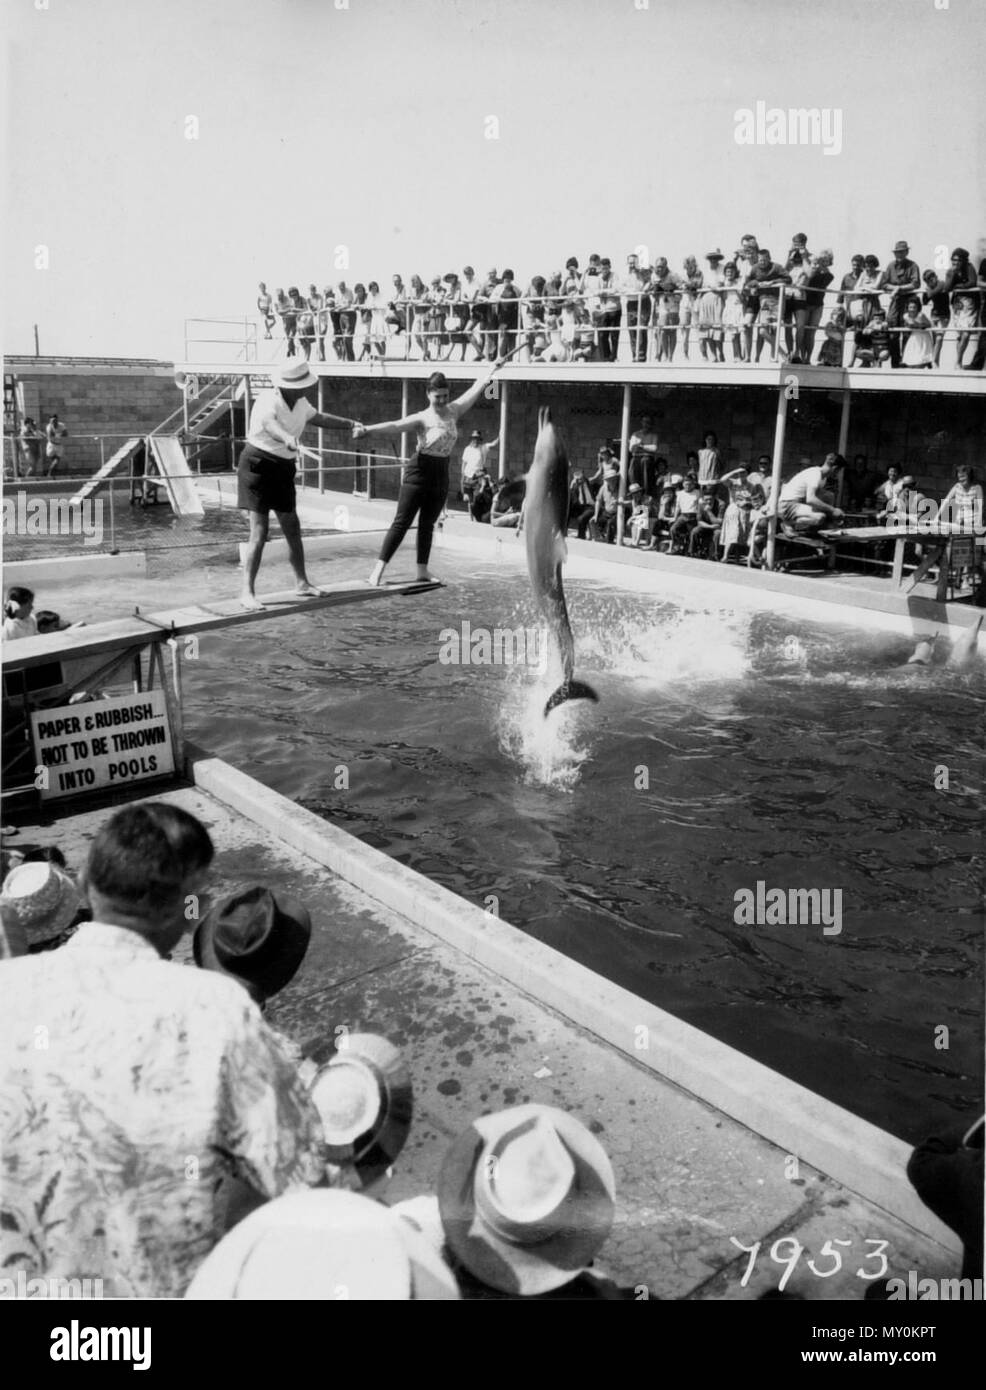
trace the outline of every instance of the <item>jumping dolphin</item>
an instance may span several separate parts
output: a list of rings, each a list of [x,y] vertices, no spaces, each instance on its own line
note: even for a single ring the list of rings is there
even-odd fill
[[[949,658],[949,666],[962,668],[971,664],[977,652],[978,636],[983,623],[983,615],[970,625],[956,641],[953,646]]]
[[[549,407],[539,410],[539,428],[532,465],[527,475],[523,522],[528,566],[535,601],[559,649],[564,675],[563,682],[547,701],[544,714],[566,701],[583,698],[598,701],[597,693],[586,684],[574,680],[574,644],[562,583],[562,565],[567,557],[566,537],[569,500],[569,471],[567,454],[560,435],[551,422]]]

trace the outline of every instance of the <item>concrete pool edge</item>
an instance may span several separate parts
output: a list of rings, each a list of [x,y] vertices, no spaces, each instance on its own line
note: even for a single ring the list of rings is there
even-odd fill
[[[14,560],[4,563],[3,570],[5,582],[26,581],[54,586],[70,580],[95,578],[144,578],[147,572],[147,553],[143,551],[129,551],[115,554],[101,553],[40,558],[36,561]]]
[[[922,1204],[905,1177],[909,1145],[600,976],[268,788],[226,762],[197,749],[188,748],[189,774],[196,785],[259,827],[545,1005],[604,1041],[625,1057],[641,1065],[795,1156],[956,1254],[962,1248],[955,1235]]]

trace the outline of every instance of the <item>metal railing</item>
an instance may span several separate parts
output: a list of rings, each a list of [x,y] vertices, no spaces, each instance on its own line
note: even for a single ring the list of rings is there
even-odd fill
[[[752,301],[740,282],[687,290],[650,288],[607,292],[604,297],[620,307],[601,309],[599,291],[511,298],[509,317],[503,317],[503,300],[393,301],[385,308],[313,311],[313,330],[277,332],[269,337],[271,362],[293,358],[344,363],[387,361],[430,361],[439,364],[457,360],[486,361],[518,349],[520,363],[627,363],[642,365],[737,366],[802,358],[805,365],[853,366],[866,329],[874,308],[888,309],[896,295],[890,290],[865,286],[858,290],[767,283]],[[921,305],[934,346],[930,368],[940,369],[943,343],[962,341],[963,355],[970,358],[986,326],[960,327],[953,313],[948,324],[932,320],[930,307]],[[847,314],[842,354],[822,354],[832,310],[848,303],[862,306],[858,314]],[[186,323],[186,351],[232,340],[194,337],[190,332]],[[905,325],[888,324],[888,335],[903,342],[912,330]],[[705,313],[703,306],[712,297],[724,299],[722,312]],[[259,351],[259,336],[255,322],[249,348]],[[986,298],[986,290],[970,289],[956,292]],[[923,290],[901,292],[902,297],[922,299]],[[793,351],[798,333],[807,352]],[[892,350],[887,361],[893,366],[898,353]],[[243,340],[236,340],[241,353],[248,349]],[[798,315],[803,308],[806,322],[799,326]],[[972,365],[962,360],[951,369]]]

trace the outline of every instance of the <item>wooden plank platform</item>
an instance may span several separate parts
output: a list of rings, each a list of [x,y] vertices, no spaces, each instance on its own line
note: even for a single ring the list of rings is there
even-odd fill
[[[396,596],[414,595],[443,587],[439,581],[411,581],[372,586],[363,581],[347,581],[321,587],[325,592],[318,598],[303,598],[288,590],[258,596],[267,607],[258,612],[243,610],[237,597],[218,599],[210,605],[200,604],[143,614],[137,609],[131,616],[42,636],[18,639],[3,645],[2,666],[5,673],[21,670],[59,660],[72,660],[179,636],[260,621],[270,617],[283,618],[318,609],[331,608]]]

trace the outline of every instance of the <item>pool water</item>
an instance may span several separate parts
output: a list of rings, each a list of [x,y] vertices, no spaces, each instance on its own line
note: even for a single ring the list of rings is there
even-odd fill
[[[909,1141],[976,1110],[982,1088],[983,671],[905,665],[913,640],[854,629],[634,593],[596,583],[567,582],[580,677],[595,686],[600,698],[541,714],[552,678],[526,666],[443,664],[438,655],[447,629],[534,626],[528,581],[516,564],[439,555],[447,587],[427,594],[204,634],[198,661],[185,665],[188,735],[285,795],[616,982]],[[826,933],[821,925],[748,925],[736,922],[737,891],[766,887],[841,892],[841,931]],[[369,571],[375,542],[351,536],[316,573],[325,580]]]

